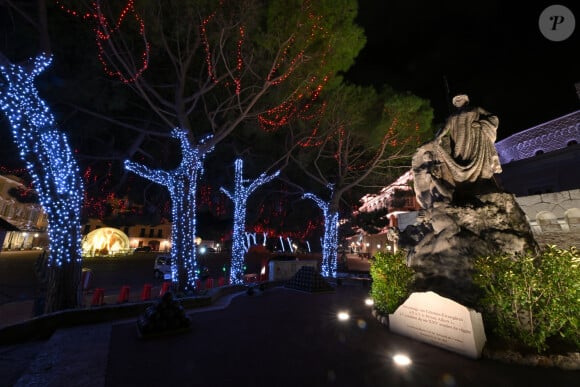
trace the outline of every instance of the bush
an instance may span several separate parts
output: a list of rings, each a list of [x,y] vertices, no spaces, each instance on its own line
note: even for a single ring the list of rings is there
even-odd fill
[[[554,246],[549,246],[537,256],[529,253],[519,255],[501,254],[477,259],[474,264],[474,282],[485,292],[480,302],[486,322],[490,324],[492,332],[505,342],[524,345],[535,350],[539,353],[549,349],[549,339],[556,339],[566,344],[580,347],[579,321],[580,317],[580,256],[575,248],[568,250],[561,250]]]
[[[378,312],[385,315],[394,312],[404,301],[410,295],[410,287],[414,278],[414,271],[406,265],[406,254],[403,250],[396,253],[378,253],[371,259],[370,272],[372,278],[371,297]]]

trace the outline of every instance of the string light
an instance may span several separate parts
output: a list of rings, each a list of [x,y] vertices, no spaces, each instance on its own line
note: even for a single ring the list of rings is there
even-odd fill
[[[182,153],[182,161],[176,169],[169,171],[151,169],[141,164],[126,160],[125,168],[144,178],[166,187],[170,194],[172,205],[172,232],[171,239],[172,247],[171,251],[172,263],[172,281],[177,284],[179,290],[187,291],[195,289],[196,280],[198,279],[199,269],[197,261],[195,240],[196,234],[196,196],[197,180],[203,173],[203,161],[208,153],[214,149],[205,145],[211,136],[201,140],[199,145],[194,147],[189,140],[186,130],[176,128],[171,133],[172,137],[179,140]]]
[[[324,235],[321,242],[322,244],[322,253],[321,274],[326,277],[337,277],[337,257],[338,235],[338,211],[330,210],[330,202],[326,202],[314,194],[310,193],[304,193],[303,198],[313,200],[323,212],[324,222]],[[328,187],[331,191],[331,199],[334,189],[333,185],[328,185]]]
[[[221,186],[220,190],[234,202],[234,223],[232,239],[232,253],[230,273],[230,282],[233,284],[242,284],[244,281],[244,258],[245,252],[244,239],[246,212],[247,201],[250,194],[260,186],[267,183],[279,175],[280,170],[270,175],[263,173],[256,179],[252,181],[243,179],[243,160],[238,158],[235,162],[235,176],[234,189],[233,194]],[[246,186],[245,183],[251,183]]]
[[[60,9],[71,16],[79,17],[93,23],[93,30],[98,51],[97,56],[103,67],[104,71],[108,76],[119,79],[124,83],[128,83],[135,82],[143,73],[148,68],[150,49],[150,45],[146,39],[145,34],[145,25],[143,20],[139,14],[135,10],[134,0],[129,0],[121,10],[118,18],[114,23],[110,23],[103,14],[100,0],[91,1],[91,12],[82,13],[69,8],[60,0],[55,0],[55,2]],[[107,54],[107,47],[115,47],[114,37],[120,34],[122,24],[126,22],[130,15],[138,25],[138,32],[143,41],[144,48],[140,55],[141,67],[131,70],[124,68],[131,75],[124,75],[122,71],[117,69],[118,66],[110,60],[111,56]],[[132,63],[134,61],[129,58],[128,62]],[[127,50],[118,50],[124,52]]]
[[[78,166],[65,134],[58,131],[54,117],[48,106],[40,97],[34,84],[35,78],[51,64],[52,57],[41,53],[25,65],[21,66],[9,63],[5,58],[0,56],[0,72],[6,80],[0,94],[0,108],[9,120],[12,130],[13,138],[20,152],[20,157],[25,163],[41,204],[47,215],[48,222],[49,250],[48,267],[59,267],[73,263],[80,265],[81,259],[80,216],[83,194],[83,185]]]

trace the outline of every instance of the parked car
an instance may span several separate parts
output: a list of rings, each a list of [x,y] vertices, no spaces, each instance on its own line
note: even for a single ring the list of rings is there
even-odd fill
[[[142,247],[137,247],[134,251],[135,253],[142,252],[151,252],[151,250],[152,250],[150,246],[140,246]]]
[[[210,247],[203,245],[202,246],[198,246],[198,252],[199,254],[214,253],[216,252],[215,248]]]
[[[170,255],[160,255],[156,257],[154,265],[154,274],[155,278],[160,279],[171,279],[171,264],[172,260]]]
[[[158,255],[155,260],[154,267],[154,274],[155,278],[160,279],[171,279],[171,269],[172,259],[170,255],[164,255]],[[199,266],[198,278],[203,280],[209,278],[209,269],[205,266]]]

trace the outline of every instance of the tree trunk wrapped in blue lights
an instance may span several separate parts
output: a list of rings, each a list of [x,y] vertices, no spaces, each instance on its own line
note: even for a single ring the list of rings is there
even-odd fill
[[[247,200],[251,193],[260,186],[274,179],[280,173],[277,171],[271,175],[262,174],[247,186],[243,185],[250,180],[243,180],[243,162],[240,158],[235,161],[235,185],[233,194],[221,187],[221,191],[229,197],[234,203],[234,224],[232,240],[232,256],[230,274],[230,280],[232,284],[242,284],[244,281],[243,275],[244,257],[246,250],[244,244],[244,238]]]
[[[171,237],[172,281],[178,291],[190,291],[194,290],[196,279],[198,279],[198,268],[195,243],[196,231],[196,194],[197,180],[203,171],[203,161],[206,155],[212,151],[213,147],[205,145],[207,139],[201,141],[199,146],[193,147],[188,137],[187,131],[176,128],[172,131],[172,136],[180,141],[182,153],[182,160],[179,166],[172,171],[154,170],[143,165],[125,160],[125,168],[153,182],[166,186],[170,193],[172,204],[172,233]]]
[[[69,146],[66,135],[58,131],[57,125],[50,109],[40,97],[34,84],[36,77],[50,65],[51,57],[42,53],[24,65],[14,65],[0,53],[0,108],[7,117],[10,123],[14,140],[20,152],[20,156],[33,180],[33,184],[48,219],[49,255],[47,262],[47,291],[44,312],[50,312],[78,307],[80,301],[78,289],[80,281],[82,264],[81,253],[80,211],[83,197],[83,186],[77,163]]]
[[[332,208],[331,201],[327,202],[324,201],[317,196],[311,193],[307,193],[303,195],[304,198],[313,200],[319,207],[322,210],[324,219],[324,234],[322,242],[322,255],[321,274],[325,277],[337,277],[337,264],[338,232],[338,211],[333,209]],[[331,189],[331,199],[332,197],[333,189],[332,185],[328,187]]]

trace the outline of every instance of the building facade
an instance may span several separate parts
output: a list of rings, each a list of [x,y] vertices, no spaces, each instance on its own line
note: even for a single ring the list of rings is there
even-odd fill
[[[47,234],[48,220],[45,212],[40,204],[30,202],[20,201],[18,193],[30,193],[30,189],[26,187],[18,177],[10,175],[0,175],[0,251],[9,250],[21,250],[37,248],[42,249],[48,247],[48,238]]]

